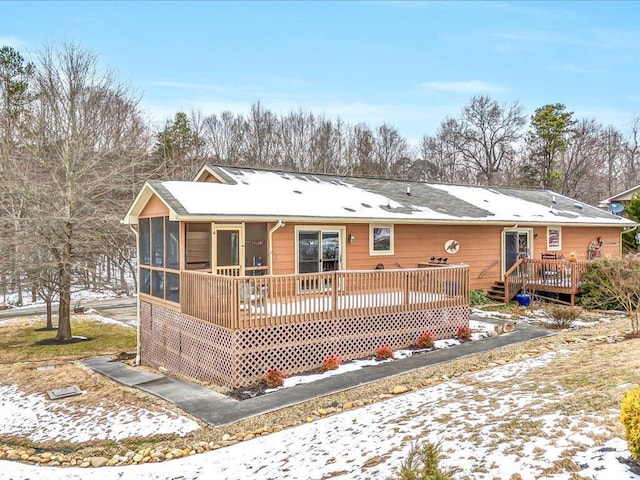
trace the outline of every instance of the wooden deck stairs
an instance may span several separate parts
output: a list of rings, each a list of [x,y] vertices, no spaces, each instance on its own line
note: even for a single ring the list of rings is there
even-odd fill
[[[486,293],[488,298],[495,301],[503,303],[505,302],[505,281],[495,281],[493,285],[488,289]]]

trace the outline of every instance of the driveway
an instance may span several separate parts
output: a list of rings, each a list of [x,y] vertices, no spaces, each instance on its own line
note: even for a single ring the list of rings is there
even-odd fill
[[[122,297],[124,298],[103,299],[84,302],[82,305],[86,308],[91,308],[95,310],[104,317],[107,317],[132,327],[137,326],[137,301],[136,297]],[[0,319],[5,318],[13,318],[36,315],[44,315],[46,312],[44,305],[34,305],[25,307],[13,308],[0,311]],[[58,304],[54,304],[54,315]]]

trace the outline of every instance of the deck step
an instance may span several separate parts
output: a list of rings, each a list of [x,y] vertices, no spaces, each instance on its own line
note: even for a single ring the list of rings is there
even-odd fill
[[[487,297],[495,301],[501,302],[505,302],[505,285],[503,281],[496,281],[486,292]]]

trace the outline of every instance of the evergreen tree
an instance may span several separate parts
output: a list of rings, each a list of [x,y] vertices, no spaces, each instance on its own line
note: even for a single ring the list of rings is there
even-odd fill
[[[625,208],[625,215],[630,219],[636,222],[636,223],[640,223],[640,193],[635,193],[629,203]],[[637,251],[637,246],[635,236],[638,230],[628,232],[622,235],[623,248],[628,251]]]
[[[538,186],[542,188],[561,190],[562,175],[559,165],[559,155],[566,150],[568,138],[576,121],[573,118],[573,112],[567,112],[564,104],[557,103],[542,106],[537,109],[531,119],[531,129],[526,137],[530,152],[529,161],[523,169],[525,183],[531,186]]]

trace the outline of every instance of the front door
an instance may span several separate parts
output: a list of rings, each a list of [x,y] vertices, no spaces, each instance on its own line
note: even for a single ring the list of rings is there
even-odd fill
[[[532,234],[531,230],[509,230],[503,232],[503,273],[510,269],[520,258],[532,258],[532,241],[531,243]]]
[[[212,243],[213,249],[212,255],[213,261],[213,272],[219,275],[236,276],[240,276],[244,275],[244,230],[243,225],[214,225],[213,230],[213,234],[214,238]]]

